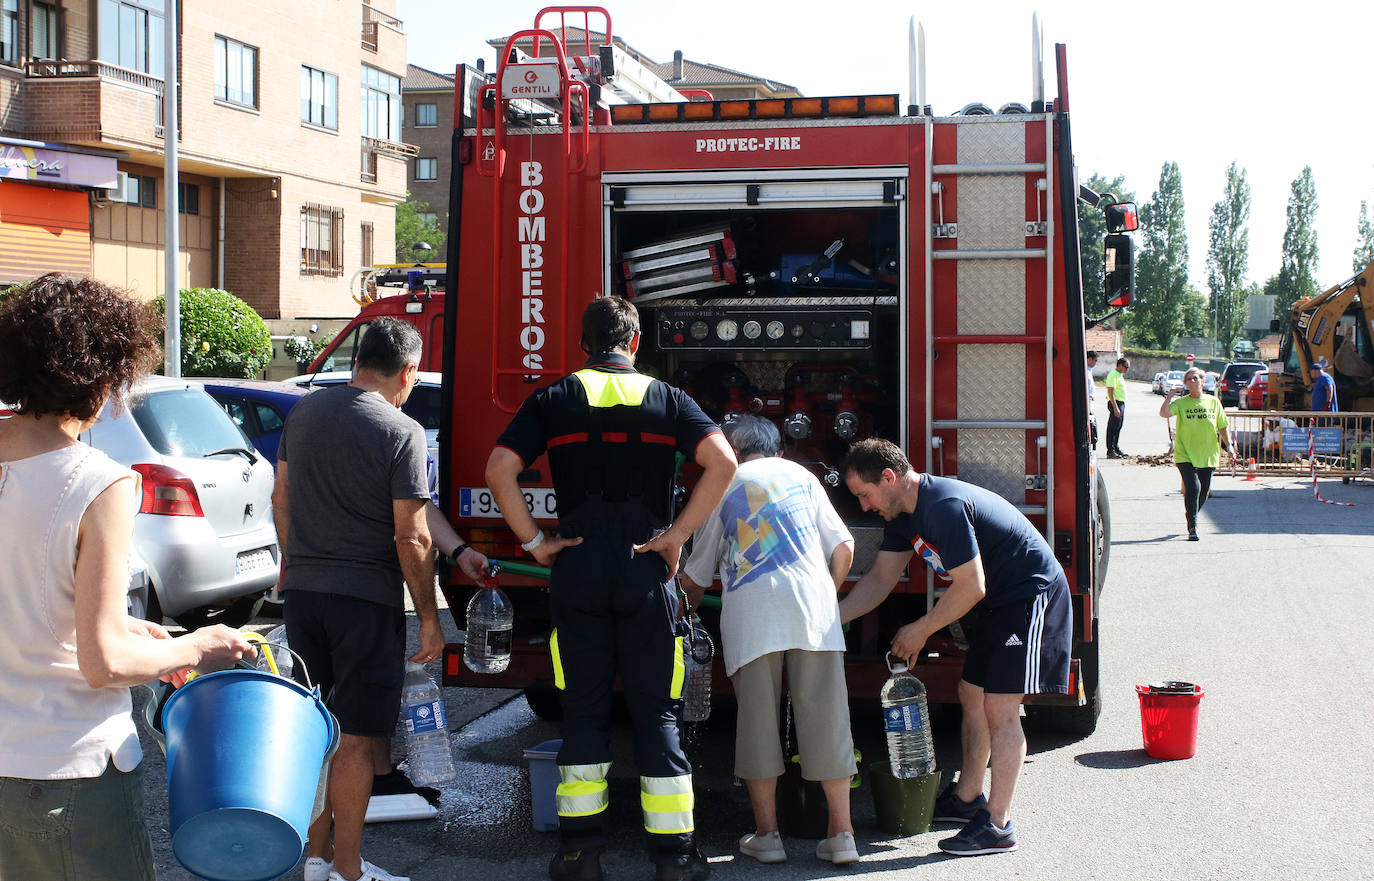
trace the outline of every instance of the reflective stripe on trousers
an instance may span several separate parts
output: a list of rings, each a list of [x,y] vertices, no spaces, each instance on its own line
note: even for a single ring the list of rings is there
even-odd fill
[[[557,812],[560,817],[581,817],[594,815],[606,810],[609,803],[606,777],[611,763],[559,766],[560,782],[556,789],[556,800]]]
[[[646,831],[655,834],[681,834],[694,832],[693,814],[694,798],[690,774],[676,777],[641,777],[641,803]]]

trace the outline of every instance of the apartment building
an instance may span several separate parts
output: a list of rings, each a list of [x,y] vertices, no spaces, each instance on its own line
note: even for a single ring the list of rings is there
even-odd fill
[[[419,213],[423,219],[433,221],[446,236],[448,224],[447,214],[449,195],[448,189],[451,164],[451,141],[454,125],[454,103],[455,83],[454,74],[444,74],[410,64],[402,83],[402,95],[404,108],[403,139],[417,148],[417,154],[409,163],[408,187],[411,201],[427,204]]]
[[[182,287],[222,287],[243,298],[266,318],[353,315],[352,286],[361,267],[393,258],[394,206],[406,197],[406,160],[416,152],[401,137],[401,80],[405,72],[405,34],[392,0],[292,0],[284,3],[181,0],[177,15],[179,70],[179,282]],[[0,0],[0,218],[0,283],[29,277],[46,268],[81,271],[78,244],[85,239],[86,272],[149,298],[163,293],[165,212],[164,40],[169,0]],[[30,229],[61,229],[63,265],[16,253],[2,230],[10,204],[23,204]],[[23,170],[2,161],[13,150],[34,152]],[[68,177],[41,176],[58,156]]]

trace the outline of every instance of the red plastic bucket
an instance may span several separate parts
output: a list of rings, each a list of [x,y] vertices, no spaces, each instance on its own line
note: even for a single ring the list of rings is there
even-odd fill
[[[1204,694],[1202,687],[1191,683],[1168,681],[1135,686],[1139,697],[1144,748],[1151,757],[1162,759],[1181,759],[1194,757],[1196,749],[1200,702]]]

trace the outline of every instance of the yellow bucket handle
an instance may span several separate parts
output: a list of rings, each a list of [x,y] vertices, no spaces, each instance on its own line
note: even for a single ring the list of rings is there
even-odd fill
[[[268,664],[270,671],[275,675],[281,675],[275,662],[274,654],[266,648],[269,644],[261,634],[250,631],[243,634],[245,641],[259,645],[263,647],[262,652]]]

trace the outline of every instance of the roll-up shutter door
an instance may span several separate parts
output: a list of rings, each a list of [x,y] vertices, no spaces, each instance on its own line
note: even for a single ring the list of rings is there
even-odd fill
[[[53,271],[81,277],[90,276],[92,269],[92,256],[89,223],[89,197],[85,191],[65,190],[5,181],[0,183],[0,285],[20,282]]]

